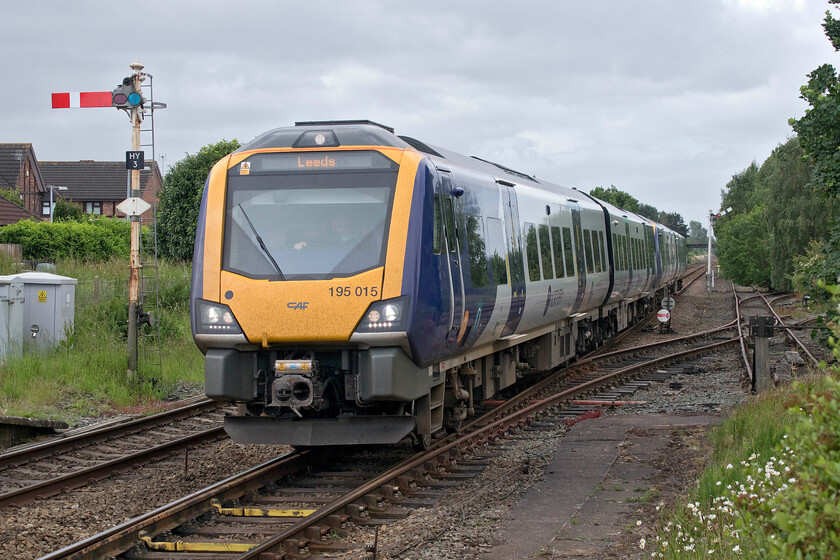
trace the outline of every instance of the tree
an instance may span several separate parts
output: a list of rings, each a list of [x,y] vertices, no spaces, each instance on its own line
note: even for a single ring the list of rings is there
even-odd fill
[[[657,221],[659,217],[659,210],[653,206],[648,204],[640,203],[637,210],[637,213],[642,216],[651,220]]]
[[[814,196],[809,184],[812,173],[812,165],[806,160],[798,139],[793,138],[778,146],[764,163],[759,172],[759,182],[766,191],[765,218],[768,224],[769,263],[771,271],[771,288],[787,292],[792,289],[791,277],[797,256],[804,254],[812,241],[821,242],[827,238],[829,226],[840,211],[840,201],[835,197],[826,198]]]
[[[603,201],[610,203],[617,207],[630,212],[637,212],[639,201],[627,192],[618,189],[612,184],[607,190],[602,187],[596,187],[590,191],[590,195]]]
[[[717,237],[717,253],[720,266],[727,277],[739,285],[751,285],[770,286],[770,270],[767,264],[769,257],[768,244],[763,242],[767,236],[767,225],[764,216],[763,207],[759,206],[747,213],[728,215],[716,221],[715,230]]]
[[[819,301],[823,302],[830,300],[830,294],[819,287],[820,282],[829,285],[840,283],[840,265],[840,219],[838,219],[830,230],[828,238],[825,242],[812,242],[803,256],[797,258],[791,278],[793,288],[800,293],[808,293],[815,302]]]
[[[53,221],[81,221],[87,216],[81,206],[81,205],[65,199],[59,198],[55,203],[53,211]]]
[[[661,224],[685,237],[687,237],[689,233],[688,228],[685,224],[682,216],[677,212],[668,213],[661,211],[657,219]]]
[[[162,256],[183,261],[192,259],[199,207],[206,179],[213,165],[225,156],[241,146],[236,139],[230,141],[222,140],[215,144],[204,146],[196,155],[188,155],[173,166],[166,175],[163,188],[161,192],[157,218],[159,246]]]
[[[730,209],[729,212],[740,213],[748,213],[754,208],[760,205],[766,197],[766,192],[760,187],[758,174],[759,168],[754,160],[749,166],[739,173],[735,174],[721,193],[722,202],[721,209]]]
[[[831,64],[824,64],[810,73],[808,83],[800,88],[800,97],[810,105],[801,119],[790,118],[789,122],[798,135],[803,148],[814,164],[811,179],[811,187],[816,191],[828,196],[835,196],[840,193],[840,129],[837,125],[840,120],[840,79]],[[827,11],[823,26],[826,35],[836,51],[840,49],[840,22]],[[829,0],[829,4],[840,5],[840,0]]]
[[[701,244],[708,244],[708,232],[699,221],[689,221],[689,234],[687,239],[687,243],[696,245]]]

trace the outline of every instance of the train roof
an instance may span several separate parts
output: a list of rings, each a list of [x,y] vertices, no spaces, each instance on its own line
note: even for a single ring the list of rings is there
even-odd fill
[[[579,199],[592,200],[603,206],[611,213],[642,223],[647,222],[656,227],[679,235],[663,225],[644,217],[617,207],[576,189],[537,180],[535,177],[494,162],[473,156],[467,156],[450,150],[427,144],[412,137],[397,135],[392,127],[368,120],[296,121],[295,126],[281,127],[266,132],[239,148],[236,152],[275,148],[321,148],[338,147],[344,145],[385,146],[399,148],[413,148],[428,155],[439,164],[446,165],[443,162],[495,176],[497,180],[504,181],[499,172],[506,174],[511,185],[527,185],[548,190],[559,189]]]

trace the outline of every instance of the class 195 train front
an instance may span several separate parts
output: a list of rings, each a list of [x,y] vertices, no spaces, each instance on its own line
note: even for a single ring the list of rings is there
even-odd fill
[[[412,302],[403,288],[406,262],[416,262],[412,228],[420,228],[418,174],[423,157],[381,126],[365,124],[300,123],[296,126],[270,131],[217,163],[208,177],[199,212],[193,268],[191,317],[194,340],[205,355],[205,393],[211,398],[236,404],[237,413],[226,418],[225,428],[234,441],[245,443],[279,443],[306,446],[397,442],[416,427],[411,402],[428,394],[430,369],[419,367],[412,361],[406,333]]]

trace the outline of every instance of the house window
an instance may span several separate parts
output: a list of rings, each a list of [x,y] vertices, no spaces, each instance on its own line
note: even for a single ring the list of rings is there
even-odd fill
[[[50,201],[48,200],[42,200],[41,203],[41,212],[42,216],[48,216],[51,214]]]
[[[100,215],[102,214],[101,207],[101,202],[85,202],[85,212],[89,214]]]

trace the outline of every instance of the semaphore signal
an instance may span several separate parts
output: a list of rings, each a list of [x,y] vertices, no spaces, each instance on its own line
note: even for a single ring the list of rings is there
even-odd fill
[[[140,198],[140,171],[143,167],[143,153],[140,149],[140,126],[144,116],[146,99],[142,96],[142,82],[150,75],[142,72],[144,66],[139,63],[132,63],[132,75],[124,78],[114,90],[101,92],[74,92],[52,93],[52,109],[102,107],[114,107],[126,111],[132,124],[132,152],[126,152],[126,164],[131,174],[131,196],[117,207],[127,215],[131,225],[130,254],[128,342],[128,375],[130,379],[136,374],[138,358],[138,335],[139,319],[142,312],[140,304],[140,235],[141,231],[140,214],[149,208],[148,204]],[[162,103],[153,103],[151,109],[167,107]]]
[[[52,93],[52,108],[56,109],[65,108],[81,108],[104,107],[113,107],[112,92],[106,91],[104,92],[74,92]]]

